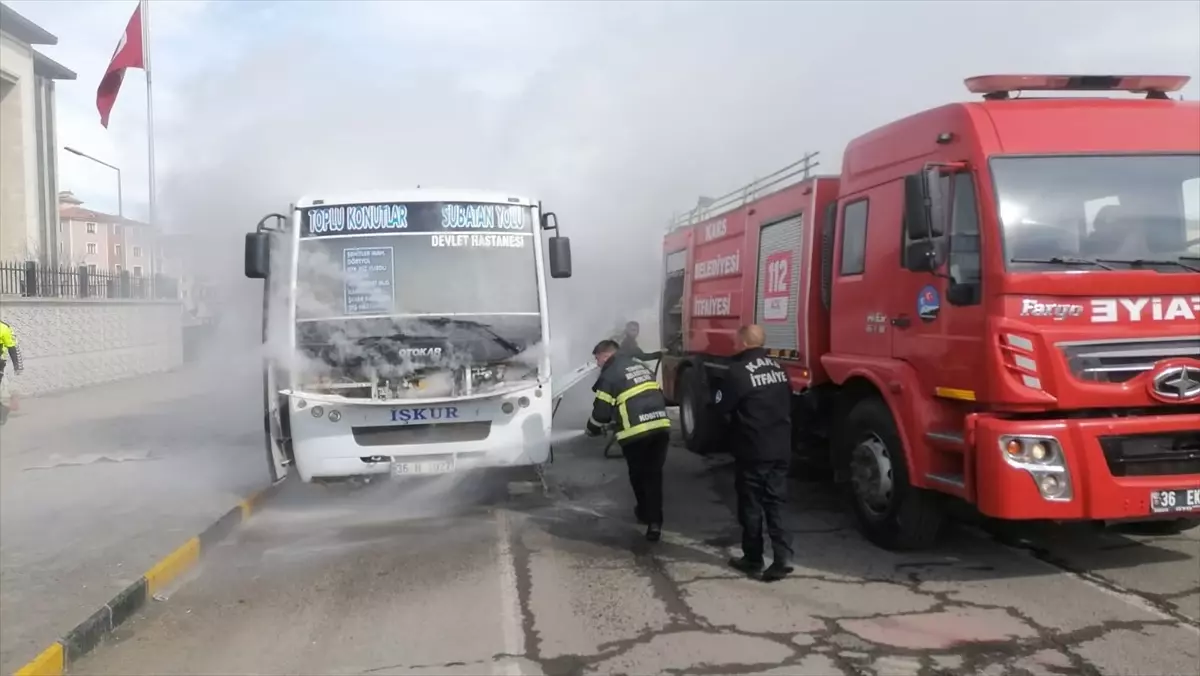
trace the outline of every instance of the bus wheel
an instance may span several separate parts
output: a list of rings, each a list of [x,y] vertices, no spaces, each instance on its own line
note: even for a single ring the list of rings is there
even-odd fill
[[[902,443],[888,407],[879,398],[869,398],[857,403],[846,418],[841,451],[848,463],[853,504],[861,532],[872,543],[889,550],[915,550],[927,547],[935,542],[940,532],[944,517],[936,495],[911,486]]]
[[[680,394],[680,415],[681,435],[687,448],[697,454],[708,455],[711,451],[715,434],[712,422],[712,417],[708,409],[708,390],[696,367],[684,368],[680,376],[679,390]]]

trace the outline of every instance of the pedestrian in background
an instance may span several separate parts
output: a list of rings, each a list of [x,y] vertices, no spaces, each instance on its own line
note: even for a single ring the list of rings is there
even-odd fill
[[[742,556],[730,560],[729,564],[735,569],[770,582],[782,579],[792,572],[791,562],[793,553],[783,520],[792,437],[791,418],[791,388],[786,372],[764,349],[765,335],[761,325],[747,325],[737,333],[739,353],[734,356],[726,377],[715,395],[716,409],[730,422],[729,437],[735,461],[735,481],[738,517],[742,532]],[[773,561],[764,572],[763,518],[772,544]]]
[[[602,340],[592,350],[601,371],[594,386],[595,397],[591,416],[585,425],[588,436],[600,436],[608,424],[616,425],[616,439],[625,458],[636,503],[635,515],[639,522],[647,525],[646,539],[654,543],[660,539],[663,520],[663,472],[669,441],[670,420],[667,415],[665,400],[657,381],[648,367],[620,349],[618,343],[612,340]]]

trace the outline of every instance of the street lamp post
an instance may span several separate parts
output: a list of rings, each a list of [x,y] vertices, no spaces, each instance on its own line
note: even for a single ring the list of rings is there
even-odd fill
[[[107,167],[115,171],[117,175],[118,209],[118,216],[123,219],[123,196],[122,189],[121,172],[120,168],[91,156],[71,147],[64,147],[64,150]]]

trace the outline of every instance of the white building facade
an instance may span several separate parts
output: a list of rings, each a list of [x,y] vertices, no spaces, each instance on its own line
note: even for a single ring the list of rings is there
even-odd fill
[[[55,84],[56,80],[75,80],[75,73],[36,51],[33,45],[57,45],[57,38],[5,5],[0,4],[0,177],[0,261],[36,261],[51,265],[58,263],[57,157]]]

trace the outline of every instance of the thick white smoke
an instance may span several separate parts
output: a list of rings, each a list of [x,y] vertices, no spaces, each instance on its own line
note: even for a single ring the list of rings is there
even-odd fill
[[[222,59],[190,75],[161,74],[157,80],[173,81],[173,117],[160,122],[163,202],[172,220],[203,237],[198,251],[236,291],[248,343],[257,337],[257,285],[240,279],[240,237],[267,211],[282,211],[302,194],[317,196],[346,190],[439,187],[495,189],[542,199],[574,242],[575,277],[551,283],[555,365],[574,365],[615,324],[628,317],[642,321],[644,342],[654,343],[662,232],[670,213],[693,207],[699,194],[717,195],[815,150],[823,151],[822,173],[840,171],[840,149],[855,135],[922,108],[967,98],[961,79],[984,72],[1188,72],[1200,76],[1194,32],[1172,29],[1197,24],[1194,3],[787,3],[746,1],[734,3],[606,2],[540,3],[364,3],[342,12],[343,5],[284,4],[263,15],[238,14],[238,32]],[[971,46],[949,58],[931,56],[930,47],[969,33]],[[1154,36],[1133,37],[1122,26],[1153,13],[1173,18],[1155,21]]]

